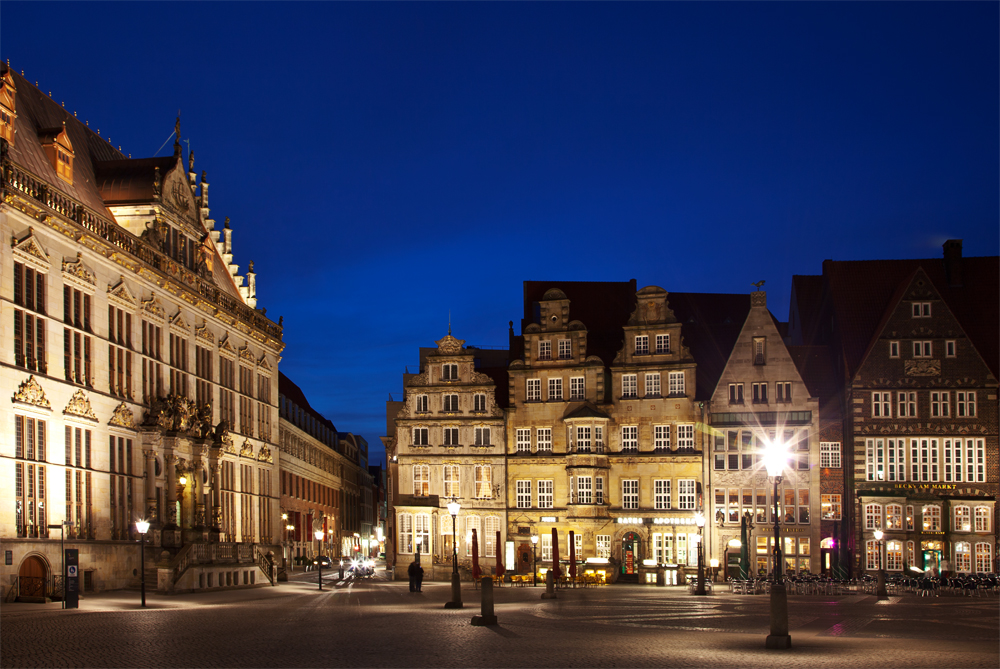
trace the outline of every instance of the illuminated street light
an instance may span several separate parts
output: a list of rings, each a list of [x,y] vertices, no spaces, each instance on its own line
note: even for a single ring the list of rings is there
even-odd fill
[[[876,540],[877,560],[877,585],[876,594],[878,599],[883,600],[888,598],[886,586],[886,578],[882,560],[882,541],[884,534],[881,529],[874,530],[874,536]]]
[[[774,484],[773,492],[774,514],[774,563],[772,572],[773,580],[770,595],[770,633],[766,639],[766,649],[786,649],[791,647],[791,639],[788,633],[788,616],[786,588],[782,574],[783,560],[781,550],[778,499],[779,486],[782,480],[783,472],[787,459],[787,447],[782,441],[769,441],[765,449],[764,462],[768,475],[773,478]]]
[[[453,569],[451,579],[452,600],[445,603],[445,608],[463,608],[463,604],[461,596],[461,591],[460,578],[457,565],[457,534],[456,530],[457,516],[460,510],[460,504],[453,496],[452,501],[447,504],[448,513],[452,516],[453,535],[452,539],[453,549]]]
[[[533,566],[532,583],[533,587],[537,586],[537,545],[539,541],[538,535],[532,535],[531,540],[533,551]]]
[[[150,523],[145,520],[140,520],[136,522],[136,529],[140,535],[140,569],[141,595],[141,606],[146,607],[145,577],[145,569],[144,554],[145,536],[149,529]]]
[[[702,596],[706,595],[704,576],[704,564],[703,531],[705,524],[705,518],[703,514],[699,512],[694,518],[699,530],[698,539],[698,566],[697,587],[694,595]]]
[[[322,541],[325,535],[324,530],[318,529],[314,531],[314,536],[319,544],[319,548],[317,552],[317,558],[316,563],[318,567],[318,588],[321,592],[323,590],[322,583],[322,560],[323,556],[320,552],[322,548]]]

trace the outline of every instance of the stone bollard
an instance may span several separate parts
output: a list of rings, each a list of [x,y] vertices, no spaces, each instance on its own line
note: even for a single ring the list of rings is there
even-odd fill
[[[770,633],[766,639],[766,649],[784,649],[791,648],[791,638],[788,632],[788,613],[786,587],[784,583],[776,583],[771,586],[770,601]]]
[[[498,624],[497,618],[494,612],[493,583],[491,576],[484,576],[481,580],[481,615],[472,617],[471,624],[474,626],[485,626]]]
[[[548,570],[545,577],[546,583],[546,591],[541,595],[541,599],[553,599],[557,598],[554,586],[554,573],[552,570]]]

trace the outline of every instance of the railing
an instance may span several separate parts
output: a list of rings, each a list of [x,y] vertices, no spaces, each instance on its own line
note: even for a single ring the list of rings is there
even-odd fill
[[[175,584],[189,568],[196,565],[229,564],[256,564],[265,574],[273,585],[274,579],[273,563],[259,544],[223,542],[225,543],[199,543],[186,545],[172,560],[171,567],[173,574],[173,580]]]
[[[255,561],[258,567],[265,575],[273,586],[274,584],[275,574],[274,565],[269,556],[261,549],[259,545],[255,544],[253,546]]]
[[[64,582],[63,576],[58,574],[51,574],[47,577],[31,577],[11,576],[11,586],[5,598],[6,602],[14,602],[19,596],[32,597],[45,597],[62,600],[64,596],[63,586]]]
[[[195,273],[147,245],[134,235],[116,224],[61,193],[50,188],[45,182],[5,159],[3,166],[3,190],[14,190],[29,197],[54,212],[74,222],[89,232],[152,267],[191,286],[201,297],[232,314],[270,336],[280,341],[282,336],[282,328],[272,322],[256,310],[249,307],[236,298],[222,292],[212,284],[203,280]]]

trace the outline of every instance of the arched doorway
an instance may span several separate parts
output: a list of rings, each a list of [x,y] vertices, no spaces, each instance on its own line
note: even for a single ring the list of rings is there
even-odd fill
[[[622,558],[621,571],[622,575],[634,575],[638,573],[638,566],[641,560],[641,540],[638,534],[634,532],[626,532],[622,538]]]
[[[44,598],[46,589],[46,579],[48,571],[46,566],[43,560],[37,556],[28,556],[22,563],[19,570],[19,596],[27,598]]]

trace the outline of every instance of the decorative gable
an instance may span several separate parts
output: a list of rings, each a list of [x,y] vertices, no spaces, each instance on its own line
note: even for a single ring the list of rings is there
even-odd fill
[[[251,364],[255,364],[256,360],[254,354],[250,349],[248,343],[244,347],[239,349],[239,357],[243,360]]]
[[[465,341],[454,338],[449,332],[443,339],[437,341],[438,351],[440,354],[451,355],[461,354]]]
[[[135,309],[138,305],[138,301],[131,292],[126,284],[123,275],[117,284],[109,284],[108,289],[108,294],[109,302],[114,302],[125,308],[130,310]]]
[[[93,272],[87,269],[82,260],[82,253],[78,252],[75,260],[68,260],[64,259],[62,262],[62,269],[64,281],[81,289],[85,292],[93,293],[96,286],[96,281]]]
[[[149,300],[143,300],[141,304],[143,312],[161,320],[166,320],[166,312],[155,296],[155,293],[151,293],[151,296]]]
[[[17,117],[16,110],[16,88],[14,84],[12,73],[6,65],[0,77],[0,137],[7,140],[12,146],[15,140],[14,121]]]
[[[271,367],[268,362],[265,354],[257,362],[257,366],[262,370],[271,371]]]
[[[39,130],[39,138],[45,154],[56,173],[58,177],[70,184],[73,184],[73,163],[75,156],[73,146],[66,131],[65,122],[61,126]]]
[[[231,356],[235,357],[237,353],[236,349],[231,345],[229,341],[230,337],[226,336],[219,344],[219,349],[221,353],[225,353]]]
[[[83,418],[97,422],[97,418],[93,411],[89,400],[82,390],[77,390],[71,398],[63,412],[64,415],[75,416]]]
[[[207,321],[201,325],[195,328],[195,337],[210,343],[215,343],[215,337],[212,331],[207,326]]]
[[[21,383],[14,395],[11,401],[27,404],[41,408],[51,409],[51,405],[38,381],[37,381],[33,375]]]
[[[33,232],[33,228],[29,228],[27,235],[20,240],[12,237],[12,251],[15,260],[29,266],[41,272],[47,272],[52,268],[48,255],[42,248],[38,241],[34,236]]]
[[[124,401],[115,408],[110,421],[109,419],[108,425],[134,430],[136,429],[136,425],[134,416],[132,412],[128,407]]]
[[[187,335],[190,331],[190,327],[183,318],[182,312],[179,308],[177,312],[173,317],[170,318],[170,329]]]

